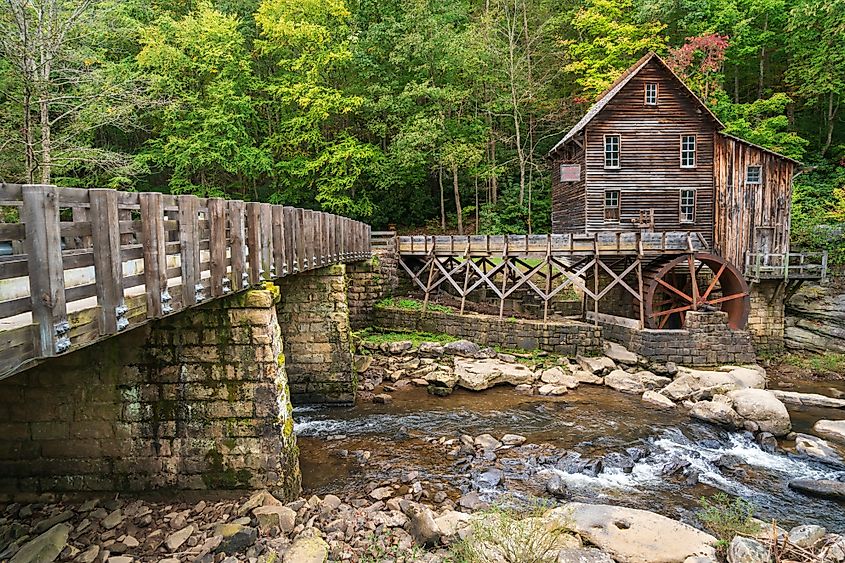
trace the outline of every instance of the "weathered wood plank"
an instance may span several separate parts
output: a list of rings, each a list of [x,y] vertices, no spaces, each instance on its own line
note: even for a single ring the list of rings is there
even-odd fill
[[[197,290],[200,278],[200,260],[198,210],[199,200],[193,195],[181,195],[177,197],[180,249],[180,258],[182,273],[182,282],[181,289],[183,306],[188,307],[196,304],[203,297],[202,292]]]
[[[231,265],[233,289],[237,291],[249,286],[249,277],[247,271],[245,240],[246,233],[245,229],[244,202],[239,200],[232,200],[228,202],[228,209],[230,224],[231,250]]]
[[[226,256],[227,245],[226,228],[227,224],[226,217],[226,201],[219,198],[211,198],[208,202],[210,233],[209,234],[211,273],[211,280],[210,284],[212,297],[220,297],[230,289],[230,283],[227,277]]]
[[[249,274],[249,281],[250,285],[255,285],[259,284],[262,278],[261,261],[261,252],[259,247],[261,239],[260,235],[261,223],[261,204],[254,202],[246,202],[247,239]]]
[[[119,217],[117,194],[113,189],[91,189],[90,194],[91,214],[98,219],[93,224],[92,236],[97,300],[100,307],[100,335],[112,334],[124,329],[127,325],[125,314],[122,264],[120,248],[120,234],[118,229]]]
[[[145,281],[148,318],[157,318],[172,312],[170,304],[170,296],[168,290],[166,272],[166,255],[163,207],[161,193],[139,193],[139,201],[142,224],[142,238],[144,246],[144,277]]]
[[[283,206],[279,205],[272,205],[271,207],[273,246],[273,270],[276,278],[281,277],[287,274],[286,260],[284,212]]]
[[[269,204],[260,204],[260,225],[261,223],[259,248],[261,259],[262,276],[264,280],[272,280],[275,276],[273,258],[273,236],[272,213],[272,206]]]
[[[70,340],[67,336],[70,328],[67,319],[59,218],[59,190],[55,186],[41,185],[25,185],[23,189],[23,198],[22,219],[26,226],[26,237],[25,246],[29,261],[29,280],[33,322],[38,325],[39,342],[38,357],[49,357],[66,351],[70,346]]]

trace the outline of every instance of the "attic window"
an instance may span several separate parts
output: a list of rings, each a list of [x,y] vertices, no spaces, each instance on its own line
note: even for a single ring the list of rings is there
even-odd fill
[[[604,142],[605,168],[612,169],[616,169],[620,168],[620,135],[604,135]]]
[[[748,165],[746,173],[746,184],[754,184],[758,185],[762,183],[762,177],[761,166],[757,165]]]
[[[655,82],[647,82],[645,85],[645,99],[644,101],[645,105],[657,105],[658,97],[658,84]]]

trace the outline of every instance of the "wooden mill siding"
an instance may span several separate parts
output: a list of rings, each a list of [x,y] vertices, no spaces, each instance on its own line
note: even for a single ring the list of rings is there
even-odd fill
[[[562,158],[556,160],[552,174],[552,233],[572,233],[585,231],[585,213],[586,209],[585,178],[586,174],[584,150],[575,143],[571,144],[564,148]],[[560,173],[560,164],[577,164],[581,167],[580,172],[580,180],[576,182],[561,182]]]
[[[795,169],[795,162],[740,140],[717,133],[714,137],[715,158],[714,173],[716,188],[716,209],[714,225],[714,250],[720,255],[731,261],[742,271],[745,265],[745,256],[748,251],[756,252],[785,253],[789,251],[790,207],[792,192],[792,180]],[[761,181],[759,185],[745,183],[748,165],[761,167]]]
[[[686,92],[685,87],[654,58],[631,79],[595,118],[586,129],[586,227],[588,232],[626,230],[639,230],[632,221],[639,219],[640,211],[655,210],[655,231],[698,231],[712,243],[713,207],[713,133],[717,125]],[[620,169],[604,169],[604,135],[621,135]],[[681,223],[679,207],[681,189],[696,189],[695,223]],[[620,220],[618,224],[604,220],[604,190],[620,190]],[[696,168],[680,167],[680,144],[682,135],[696,135]],[[650,106],[644,105],[644,89],[647,82],[658,82],[658,105]]]

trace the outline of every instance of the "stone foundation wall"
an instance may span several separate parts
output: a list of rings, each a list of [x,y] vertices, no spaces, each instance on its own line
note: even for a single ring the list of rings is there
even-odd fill
[[[395,246],[386,246],[373,247],[373,255],[370,260],[348,264],[346,268],[347,282],[347,294],[350,324],[353,329],[360,329],[370,326],[372,322],[373,307],[378,301],[392,293],[399,286],[398,269],[398,257]]]
[[[762,281],[750,285],[750,302],[751,306],[747,329],[751,333],[755,348],[759,354],[776,355],[784,352],[785,311],[784,296],[785,286],[781,281]]]
[[[745,330],[731,330],[727,324],[727,314],[720,312],[690,312],[686,313],[686,328],[682,330],[633,329],[609,324],[602,324],[602,333],[605,338],[623,345],[633,352],[640,354],[656,362],[669,362],[689,366],[713,366],[721,364],[744,364],[756,362],[756,357],[750,333]]]
[[[496,316],[482,315],[461,315],[437,312],[425,312],[383,307],[375,307],[374,312],[374,326],[389,329],[409,330],[419,332],[442,333],[470,340],[484,346],[499,346],[504,348],[532,350],[539,349],[568,356],[583,355],[598,355],[603,351],[600,328],[576,321],[558,321],[545,324],[541,321],[518,319],[500,319]]]
[[[277,309],[285,346],[287,374],[293,402],[297,404],[308,403],[328,403],[353,404],[357,387],[357,377],[353,368],[346,283],[346,266],[341,264],[305,272],[279,280],[281,297]]]
[[[293,498],[300,491],[300,473],[278,323],[271,291],[250,291],[159,321],[54,360],[0,382],[0,491],[125,491],[165,488],[197,489],[270,488],[282,497]]]

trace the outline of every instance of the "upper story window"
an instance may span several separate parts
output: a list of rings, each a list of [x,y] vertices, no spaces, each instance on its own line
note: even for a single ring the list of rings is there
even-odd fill
[[[680,192],[680,198],[679,215],[680,223],[695,223],[695,190],[691,189],[682,189]]]
[[[658,83],[654,82],[646,82],[645,85],[644,101],[645,105],[657,105],[658,101]]]
[[[604,148],[605,168],[615,169],[620,167],[620,148],[621,142],[620,135],[604,135]]]
[[[683,168],[692,168],[696,166],[696,135],[681,135],[680,156],[680,166]]]
[[[761,166],[757,165],[748,165],[746,173],[746,184],[762,184],[762,170]]]
[[[606,190],[604,193],[604,219],[610,221],[619,221],[620,217],[620,192],[617,190]]]

